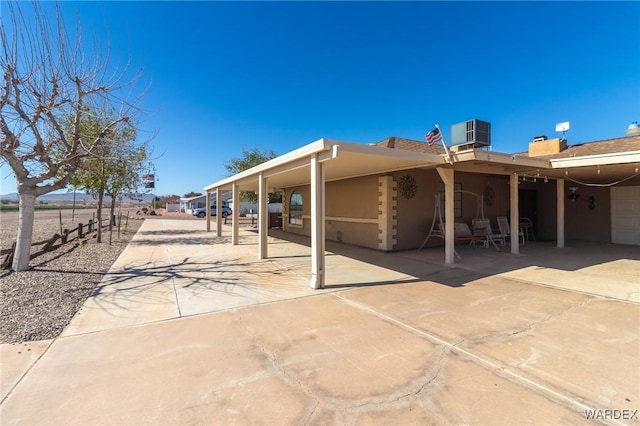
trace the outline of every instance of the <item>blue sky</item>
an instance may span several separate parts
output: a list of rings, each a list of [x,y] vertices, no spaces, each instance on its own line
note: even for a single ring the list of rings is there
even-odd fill
[[[143,105],[149,112],[141,130],[157,133],[152,141],[158,178],[156,194],[184,194],[226,177],[225,162],[242,154],[242,148],[271,149],[280,155],[323,137],[359,143],[371,143],[393,136],[424,140],[424,135],[437,122],[448,139],[450,125],[475,118],[491,122],[493,149],[502,152],[524,151],[534,135],[556,136],[555,122],[571,121],[571,129],[566,136],[571,144],[623,136],[631,121],[640,121],[640,2],[269,2],[62,2],[62,9],[70,26],[78,14],[85,33],[111,43],[112,57],[124,60],[130,55],[134,66],[144,68],[144,79],[151,84]],[[11,171],[5,165],[2,169],[2,193],[15,192]]]

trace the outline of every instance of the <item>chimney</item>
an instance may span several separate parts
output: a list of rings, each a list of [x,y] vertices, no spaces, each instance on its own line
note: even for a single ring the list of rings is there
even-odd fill
[[[561,138],[547,139],[546,136],[540,136],[535,138],[529,145],[529,150],[528,155],[531,157],[535,157],[552,155],[557,154],[567,148],[567,139]]]

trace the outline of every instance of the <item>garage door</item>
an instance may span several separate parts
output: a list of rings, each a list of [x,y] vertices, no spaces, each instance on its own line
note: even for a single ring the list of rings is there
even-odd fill
[[[611,218],[612,242],[620,244],[640,245],[640,186],[631,186],[627,187],[611,187]]]

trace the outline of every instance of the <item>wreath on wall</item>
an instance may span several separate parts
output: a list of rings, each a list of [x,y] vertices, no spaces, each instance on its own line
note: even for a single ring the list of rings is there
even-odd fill
[[[414,177],[410,175],[403,175],[400,179],[398,186],[398,190],[403,197],[407,199],[413,198],[416,194],[417,190],[417,183]]]

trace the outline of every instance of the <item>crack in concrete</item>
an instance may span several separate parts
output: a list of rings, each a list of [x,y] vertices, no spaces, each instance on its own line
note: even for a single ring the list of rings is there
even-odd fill
[[[278,351],[273,351],[268,349],[264,342],[251,328],[244,325],[244,321],[240,310],[232,310],[232,312],[253,343],[253,346],[261,352],[269,362],[274,370],[277,377],[281,379],[286,385],[297,387],[314,400],[315,404],[308,414],[302,419],[302,424],[307,424],[311,421],[317,410],[321,402],[320,398],[300,380],[298,380],[296,375],[290,374],[278,360]]]
[[[371,314],[383,320],[396,325],[429,341],[437,346],[444,346],[453,354],[457,355],[493,372],[504,379],[528,388],[540,394],[547,399],[551,400],[578,411],[594,409],[587,402],[569,392],[557,389],[553,386],[538,378],[531,378],[518,369],[512,370],[501,361],[481,353],[477,353],[473,350],[458,346],[463,340],[455,344],[455,345],[432,333],[415,327],[389,315],[376,310],[372,307],[347,298],[340,294],[332,294],[332,296],[339,298],[347,304]],[[545,322],[558,317],[573,309],[583,306],[590,302],[594,298],[590,297],[580,303],[570,306],[559,313],[550,316],[546,319],[537,323]]]
[[[640,294],[640,291],[634,291],[632,292],[628,292],[625,300],[634,303],[639,303],[634,300],[632,300],[632,298],[634,299],[639,298],[636,296]]]
[[[570,311],[584,306],[592,301],[592,298],[586,298],[586,299],[576,304],[571,305],[568,307],[555,314],[550,315],[545,318],[538,321],[530,322],[525,326],[519,329],[494,333],[489,334],[475,338],[469,340],[469,343],[479,343],[491,340],[499,340],[514,337],[529,332],[535,327],[558,318]]]
[[[335,423],[340,424],[357,424],[361,416],[392,408],[396,409],[407,408],[415,403],[424,406],[432,405],[428,397],[423,397],[425,390],[438,384],[446,357],[450,353],[449,348],[442,346],[442,350],[437,358],[421,377],[409,381],[409,383],[397,389],[390,394],[384,393],[368,397],[361,398],[356,401],[345,398],[325,397],[322,402],[326,412],[330,412],[334,415]]]
[[[315,404],[309,413],[305,417],[301,423],[303,424],[301,425],[306,425],[310,424],[320,404],[320,403],[319,399],[316,399],[316,403]]]
[[[245,326],[242,314],[239,310],[232,310],[234,315],[252,341],[255,348],[262,353],[275,371],[276,375],[288,385],[296,387],[313,399],[313,406],[309,408],[300,423],[306,425],[314,422],[314,418],[324,412],[331,412],[340,418],[342,423],[346,424],[365,413],[395,406],[399,403],[403,405],[411,403],[417,399],[430,387],[436,384],[441,375],[446,355],[451,351],[445,346],[439,345],[442,349],[430,368],[420,378],[412,380],[409,384],[397,390],[390,395],[385,394],[362,398],[356,404],[351,399],[317,395],[293,374],[287,371],[279,361],[278,352],[270,349],[265,345],[263,340],[250,328]]]

